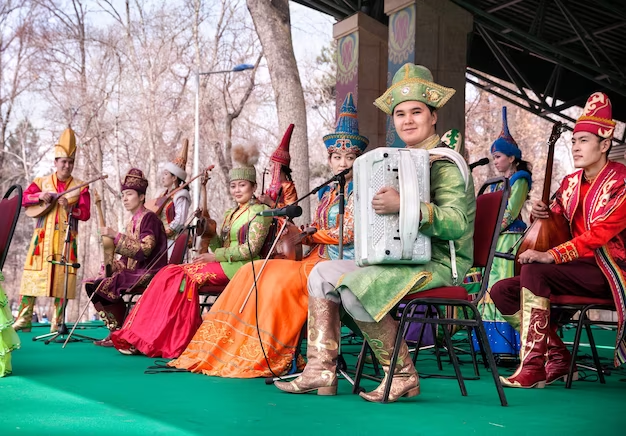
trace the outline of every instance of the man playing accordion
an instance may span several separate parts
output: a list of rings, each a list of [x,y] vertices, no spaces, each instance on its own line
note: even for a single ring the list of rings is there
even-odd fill
[[[337,387],[336,370],[340,332],[340,312],[341,306],[355,320],[385,371],[385,379],[375,391],[359,394],[367,401],[382,402],[386,377],[393,377],[389,401],[395,401],[402,396],[411,397],[419,394],[419,379],[406,345],[402,342],[397,365],[393,370],[389,367],[398,325],[389,313],[406,294],[454,284],[453,276],[463,277],[472,264],[475,209],[475,195],[471,174],[466,180],[457,165],[445,157],[431,157],[430,174],[430,202],[420,202],[419,232],[431,238],[431,261],[420,265],[379,265],[359,267],[351,260],[338,260],[317,264],[308,279],[309,308],[307,352],[308,362],[304,373],[292,382],[276,382],[276,386],[285,392],[300,393],[315,391],[319,394],[335,395]],[[440,137],[436,134],[437,112],[456,91],[434,83],[431,72],[425,67],[406,63],[394,76],[391,87],[373,103],[392,117],[398,135],[408,148],[431,149],[442,145]],[[384,187],[373,197],[372,208],[376,214],[398,214],[400,207],[399,193],[394,188]],[[456,262],[452,261],[451,249],[456,252]]]

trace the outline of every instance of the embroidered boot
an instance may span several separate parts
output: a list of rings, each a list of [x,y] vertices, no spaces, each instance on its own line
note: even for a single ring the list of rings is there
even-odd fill
[[[63,310],[63,306],[61,302],[63,300],[60,298],[55,298],[54,301],[53,311],[51,323],[50,332],[53,333],[57,332],[59,323],[64,321],[60,319]]]
[[[503,319],[514,329],[519,333],[520,332],[521,316],[521,311],[518,310],[518,311],[511,315],[506,315],[502,314]]]
[[[567,382],[569,373],[569,369],[572,357],[566,346],[558,335],[555,329],[550,328],[547,339],[547,361],[545,366],[546,376],[546,384],[551,384],[556,381],[560,380]],[[573,381],[578,380],[578,372],[575,370],[572,376]]]
[[[356,321],[364,336],[384,370],[385,375],[380,385],[374,391],[358,394],[364,399],[371,402],[382,402],[388,377],[393,377],[388,402],[395,402],[401,397],[413,397],[419,395],[420,391],[419,378],[410,356],[406,342],[402,340],[396,365],[394,369],[390,370],[390,358],[393,352],[399,323],[393,319],[388,313],[377,323],[372,323]]]
[[[123,324],[126,310],[124,302],[120,300],[114,303],[105,305],[101,303],[94,303],[94,307],[105,324],[106,327],[112,332],[118,330]],[[114,345],[109,334],[105,339],[98,341],[94,341],[94,345],[105,347],[113,347]]]
[[[337,389],[337,379],[336,375],[338,351],[340,336],[340,305],[324,298],[309,297],[307,353],[307,364],[302,374],[294,380],[289,382],[274,382],[275,386],[282,391],[292,393],[305,393],[317,390],[317,395],[336,395]]]
[[[11,327],[16,331],[30,332],[32,328],[32,322],[33,312],[35,301],[35,297],[29,296],[23,296],[18,310],[18,314],[17,318]]]
[[[522,288],[521,292],[522,312],[520,331],[521,336],[520,365],[513,375],[505,378],[500,375],[500,379],[504,387],[529,388],[544,388],[546,383],[545,356],[547,349],[547,337],[549,333],[550,307],[549,299],[536,296],[526,288]]]

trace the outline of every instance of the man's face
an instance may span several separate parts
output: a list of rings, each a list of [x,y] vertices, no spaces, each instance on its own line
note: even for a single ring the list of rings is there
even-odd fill
[[[435,125],[437,121],[437,114],[434,110],[431,114],[429,109],[424,103],[416,101],[407,101],[397,105],[394,110],[393,117],[395,128],[401,140],[408,146],[412,146],[416,145],[435,134]]]
[[[571,149],[575,168],[588,168],[601,161],[603,156],[608,150],[611,143],[611,139],[602,139],[592,133],[586,132],[576,132],[572,138],[572,145]]]
[[[60,180],[64,181],[71,177],[74,165],[74,159],[68,158],[56,158],[54,163],[56,170],[57,176]]]

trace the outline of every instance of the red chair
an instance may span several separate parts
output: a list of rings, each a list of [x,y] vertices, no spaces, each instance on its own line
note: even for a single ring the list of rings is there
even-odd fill
[[[406,295],[398,304],[404,304],[390,366],[394,368],[397,361],[399,348],[407,323],[416,322],[434,325],[442,325],[444,340],[453,365],[462,395],[467,396],[466,389],[452,341],[447,326],[456,325],[476,329],[476,336],[485,360],[490,368],[502,406],[507,406],[507,401],[498,374],[495,362],[476,303],[482,298],[487,289],[491,267],[510,190],[508,179],[502,177],[488,180],[480,189],[476,202],[476,213],[474,235],[474,267],[479,267],[483,269],[480,292],[472,299],[464,286],[448,286]],[[369,348],[365,340],[357,364],[354,392],[358,392],[364,364],[364,358]],[[460,307],[467,319],[456,319],[443,316],[437,306]],[[434,307],[438,317],[429,316],[431,311],[415,312],[417,306]],[[503,183],[503,190],[484,194],[487,187],[497,183]],[[389,377],[386,384],[383,403],[387,402],[393,377]],[[390,313],[398,313],[395,309]],[[418,344],[416,352],[420,349]]]
[[[573,381],[572,376],[576,369],[576,359],[580,344],[580,341],[583,327],[585,328],[588,338],[595,367],[598,374],[598,378],[601,384],[605,384],[604,372],[600,361],[592,331],[591,325],[596,325],[617,326],[617,322],[609,321],[597,321],[589,319],[588,314],[588,310],[594,309],[615,311],[616,307],[613,299],[606,299],[565,295],[552,295],[550,298],[551,310],[580,311],[578,320],[571,319],[566,322],[576,324],[576,331],[573,344],[572,355],[572,359],[569,370],[569,374],[565,385],[566,389],[570,389]]]
[[[22,194],[22,187],[19,185],[12,185],[5,194],[3,198],[0,202],[0,272],[4,265],[21,210]]]

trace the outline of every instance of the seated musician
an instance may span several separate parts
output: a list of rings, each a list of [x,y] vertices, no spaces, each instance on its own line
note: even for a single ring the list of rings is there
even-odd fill
[[[168,258],[173,250],[174,246],[173,242],[185,226],[191,201],[191,197],[188,187],[179,190],[170,198],[166,202],[160,214],[168,240]],[[166,164],[161,177],[162,186],[164,189],[158,196],[159,198],[166,196],[179,187],[184,184],[187,178],[186,167],[188,151],[188,141],[185,140],[183,147],[179,156],[173,161]]]
[[[604,93],[596,92],[589,97],[582,115],[576,122],[572,139],[572,153],[575,167],[580,170],[565,177],[550,207],[540,202],[533,204],[532,215],[535,219],[549,219],[550,215],[562,215],[569,223],[573,238],[545,252],[527,250],[519,255],[519,262],[523,264],[520,276],[500,281],[491,290],[491,296],[497,307],[513,327],[521,330],[520,365],[511,377],[500,377],[505,386],[523,388],[543,387],[558,380],[566,380],[572,357],[556,332],[556,316],[551,322],[550,295],[571,295],[613,299],[618,309],[619,321],[614,364],[618,366],[626,361],[626,343],[624,339],[624,321],[626,289],[626,166],[608,159],[615,127],[610,100]]]
[[[100,234],[114,239],[115,252],[122,256],[113,263],[113,273],[111,277],[102,277],[87,281],[85,285],[86,292],[90,296],[95,308],[111,333],[120,328],[124,321],[126,307],[121,295],[121,291],[130,289],[135,286],[142,286],[148,283],[155,273],[167,264],[167,242],[163,225],[158,216],[144,207],[145,195],[148,185],[148,181],[141,170],[132,167],[127,173],[121,185],[122,201],[125,209],[131,213],[132,217],[126,226],[126,235],[107,227],[100,228]],[[112,346],[110,335],[105,340],[93,342],[97,345],[108,347]]]
[[[308,279],[309,307],[307,352],[308,362],[303,374],[294,381],[274,383],[281,390],[292,393],[302,393],[317,391],[318,395],[335,395],[337,388],[336,370],[340,332],[340,312],[342,307],[357,323],[388,377],[393,377],[389,401],[395,401],[401,396],[409,397],[419,395],[419,380],[404,340],[401,344],[397,368],[389,368],[398,324],[389,313],[406,294],[453,284],[454,271],[462,278],[472,264],[475,209],[475,196],[471,174],[467,184],[458,166],[447,159],[431,157],[430,180],[430,203],[422,202],[416,212],[421,214],[419,231],[431,238],[432,260],[423,265],[378,265],[359,268],[354,261],[342,260],[321,263],[314,268]],[[434,83],[431,72],[425,67],[406,63],[394,76],[391,87],[374,104],[386,113],[392,115],[396,131],[407,147],[429,149],[440,146],[440,139],[435,130],[437,112],[456,91]],[[390,187],[384,187],[373,197],[372,208],[376,214],[395,214],[399,212],[399,193]],[[382,401],[384,382],[373,392],[359,394],[368,401]],[[456,264],[451,259],[451,245],[456,252]]]
[[[532,177],[528,162],[522,159],[522,152],[509,132],[506,107],[502,107],[503,126],[500,135],[492,144],[491,150],[494,166],[498,172],[509,180],[510,186],[510,193],[495,252],[509,253],[510,248],[516,244],[527,227],[521,216],[522,209],[527,199],[532,183]],[[517,353],[518,349],[515,332],[501,315],[493,303],[488,292],[485,296],[477,305],[487,332],[490,345],[494,353]],[[496,257],[493,261],[489,277],[488,290],[501,279],[509,278],[515,276],[515,266],[514,261]],[[490,192],[502,190],[503,186],[499,183],[490,186]]]
[[[285,133],[280,145],[272,154],[270,158],[270,162],[271,166],[270,170],[272,177],[270,184],[267,190],[258,197],[260,201],[272,208],[281,208],[287,205],[295,202],[298,198],[297,192],[291,175],[289,147],[294,126],[292,123]]]
[[[271,218],[255,216],[260,212],[267,209],[266,205],[260,203],[254,196],[256,185],[256,172],[253,162],[258,156],[258,149],[233,147],[234,159],[244,165],[230,170],[230,194],[237,204],[225,213],[220,233],[212,236],[210,243],[211,253],[200,254],[192,263],[180,265],[170,265],[156,275],[129,315],[121,330],[111,336],[116,348],[125,354],[141,353],[153,357],[177,357],[189,342],[201,323],[198,302],[198,289],[204,285],[225,285],[245,263],[258,258],[270,227]]]
[[[237,273],[205,317],[202,325],[185,351],[171,366],[208,375],[235,378],[262,377],[286,373],[290,368],[307,312],[308,294],[306,289],[307,277],[314,266],[322,261],[338,258],[339,231],[338,214],[339,210],[338,185],[334,184],[319,191],[319,202],[313,226],[318,230],[304,242],[315,247],[301,262],[285,259],[273,259],[268,261],[262,273],[263,261],[254,262],[254,271],[251,265],[246,265]],[[359,134],[355,108],[352,95],[348,94],[342,107],[335,132],[324,137],[330,167],[335,175],[351,167],[354,161],[367,147],[368,140]],[[343,244],[345,258],[353,259],[353,201],[351,172],[346,178]],[[257,277],[257,292],[252,294],[240,314],[243,303],[254,284],[254,273]],[[257,329],[257,312],[260,337]],[[267,356],[266,362],[263,351]]]

